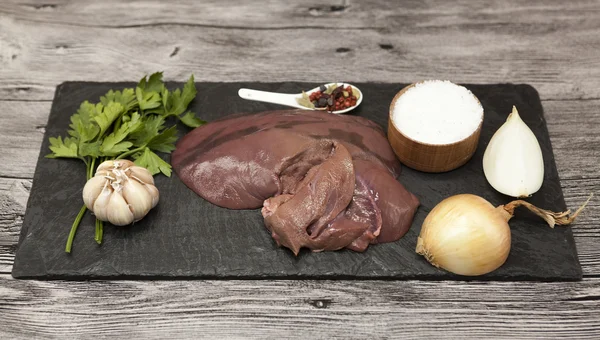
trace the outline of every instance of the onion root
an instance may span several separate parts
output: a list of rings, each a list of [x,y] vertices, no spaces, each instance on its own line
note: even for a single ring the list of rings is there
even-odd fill
[[[556,225],[568,225],[572,223],[589,202],[593,196],[593,194],[591,194],[587,201],[571,215],[571,211],[567,210],[563,212],[554,212],[536,207],[530,203],[522,200],[516,200],[504,205],[499,206],[498,208],[505,211],[509,214],[507,221],[513,217],[515,209],[520,206],[524,206],[529,210],[546,221],[552,229]]]

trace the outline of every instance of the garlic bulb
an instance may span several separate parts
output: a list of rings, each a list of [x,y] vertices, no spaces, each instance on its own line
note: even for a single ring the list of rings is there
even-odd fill
[[[483,158],[483,168],[485,176],[492,187],[501,193],[514,197],[526,197],[536,192],[541,188],[544,176],[544,165],[541,148],[535,136],[519,115],[515,106],[505,122],[494,134],[485,151]]]
[[[126,160],[115,160],[113,161],[106,161],[99,165],[94,176],[86,184],[83,190],[83,199],[87,208],[94,212],[97,219],[110,222],[114,225],[121,226],[130,224],[141,219],[159,202],[159,192],[155,186],[153,177],[147,169],[137,166],[133,162]]]

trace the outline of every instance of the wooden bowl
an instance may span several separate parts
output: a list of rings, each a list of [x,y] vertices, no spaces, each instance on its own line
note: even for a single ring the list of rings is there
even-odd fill
[[[477,147],[480,135],[483,119],[475,131],[469,136],[457,142],[446,144],[430,144],[416,141],[403,134],[395,125],[392,118],[395,105],[399,97],[405,93],[410,88],[415,86],[415,84],[411,84],[399,91],[393,99],[389,110],[388,133],[388,139],[392,148],[399,159],[403,164],[411,168],[421,171],[435,173],[453,170],[463,165],[471,159]],[[475,97],[478,103],[480,101]]]

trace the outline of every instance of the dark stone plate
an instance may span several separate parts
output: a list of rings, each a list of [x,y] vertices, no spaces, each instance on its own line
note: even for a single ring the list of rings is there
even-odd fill
[[[482,173],[482,157],[487,143],[515,105],[540,142],[545,162],[545,177],[543,188],[528,200],[541,208],[562,211],[566,208],[539,97],[535,89],[527,85],[466,85],[480,100],[486,112],[479,146],[473,158],[465,165],[457,170],[441,174],[428,174],[404,168],[399,180],[420,199],[421,204],[410,231],[398,242],[371,246],[364,254],[348,251],[313,253],[304,251],[296,258],[287,249],[277,248],[266,229],[258,210],[236,211],[220,208],[205,201],[190,190],[174,175],[170,178],[157,175],[156,182],[161,194],[160,204],[145,218],[131,227],[105,226],[104,243],[100,246],[94,242],[94,218],[88,213],[82,222],[71,254],[65,254],[64,247],[70,227],[82,203],[81,191],[85,182],[85,166],[80,160],[48,159],[48,137],[66,134],[70,116],[85,99],[96,102],[108,89],[135,86],[131,83],[105,83],[69,82],[58,86],[47,126],[28,204],[12,274],[17,278],[58,279],[167,279],[199,278],[238,279],[426,279],[430,280],[467,279],[433,267],[414,251],[421,224],[433,206],[448,196],[461,193],[474,193],[487,199],[494,205],[505,204],[512,199],[494,191]],[[512,250],[507,261],[500,269],[475,279],[494,280],[578,280],[582,277],[571,229],[567,227],[550,228],[541,220],[520,208],[510,224],[512,232]],[[319,85],[303,83],[197,83],[199,93],[190,109],[208,121],[234,113],[280,109],[280,106],[241,100],[236,91],[243,87],[279,92],[296,93]],[[391,99],[405,84],[357,83],[365,98],[361,106],[351,113],[370,118],[387,129],[388,110]],[[181,133],[187,131],[185,127],[179,126]]]

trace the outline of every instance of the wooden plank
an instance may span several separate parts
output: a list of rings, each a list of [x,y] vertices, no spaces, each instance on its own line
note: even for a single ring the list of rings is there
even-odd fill
[[[20,232],[27,201],[31,185],[31,180],[13,179],[0,178],[0,273],[10,273],[12,266]]]
[[[16,245],[4,246],[6,245],[0,245],[0,274],[11,274],[13,264],[15,259]]]
[[[0,101],[0,176],[16,178],[32,178],[38,158],[43,137],[52,102],[5,101]]]
[[[356,81],[408,82],[431,78],[441,78],[473,83],[526,82],[536,86],[544,99],[600,98],[600,59],[596,57],[600,44],[600,14],[594,1],[551,2],[541,1],[498,3],[490,7],[463,1],[451,6],[440,0],[400,7],[390,5],[384,0],[375,0],[344,4],[331,0],[316,4],[273,1],[261,7],[249,0],[239,1],[236,6],[216,1],[179,3],[146,1],[124,2],[114,0],[110,2],[59,2],[38,6],[25,0],[0,3],[0,29],[3,45],[0,61],[0,100],[51,100],[55,86],[65,80],[90,80],[109,81],[138,79],[141,73],[165,69],[168,80],[183,80],[192,70],[199,80],[258,80],[269,81],[284,80],[329,81],[340,78],[351,78]],[[325,67],[322,62],[336,59]]]
[[[563,100],[542,101],[548,128],[559,173],[561,179],[575,179],[598,178],[600,174],[599,162],[600,158],[600,110],[600,100],[583,100],[579,101]],[[596,192],[600,193],[596,188]]]
[[[18,281],[6,275],[0,275],[0,331],[6,338],[53,337],[138,337],[148,339],[185,338],[230,339],[236,338],[287,339],[358,339],[471,338],[552,339],[557,338],[592,339],[600,337],[600,319],[597,314],[600,304],[600,278],[589,279],[576,283],[531,283],[392,281],[117,281],[110,282]]]
[[[180,24],[190,26],[208,26],[224,28],[239,28],[255,30],[311,28],[386,28],[388,23],[393,20],[394,26],[409,25],[416,30],[425,27],[443,27],[452,24],[465,26],[470,19],[478,24],[471,24],[470,29],[498,30],[507,19],[502,16],[512,16],[513,25],[505,28],[527,34],[544,34],[557,28],[549,17],[566,20],[579,19],[582,13],[598,12],[597,2],[590,0],[574,0],[567,4],[559,0],[534,0],[524,4],[520,1],[514,0],[485,4],[465,0],[449,2],[441,0],[429,1],[425,4],[396,5],[379,0],[347,1],[324,0],[318,3],[291,1],[285,3],[275,0],[263,1],[260,7],[250,0],[237,0],[234,5],[220,0],[163,2],[157,1],[145,1],[125,2],[117,0],[108,0],[103,2],[55,0],[46,4],[33,4],[27,0],[7,0],[2,2],[1,11],[17,19],[83,27],[106,27],[115,28]],[[591,22],[579,22],[579,27],[596,26]],[[107,22],[98,13],[113,18]],[[225,18],[235,18],[236,20],[222,20]]]

